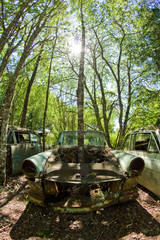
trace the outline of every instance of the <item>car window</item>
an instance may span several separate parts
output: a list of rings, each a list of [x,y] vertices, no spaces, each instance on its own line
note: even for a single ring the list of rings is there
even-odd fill
[[[25,143],[29,143],[30,141],[30,137],[29,133],[21,132],[16,131],[15,134],[17,141],[17,143],[22,143],[20,144]]]
[[[134,150],[134,149],[135,143],[134,145],[135,141],[135,134],[131,134],[130,145],[130,150]]]
[[[14,140],[12,132],[10,131],[7,141],[7,143],[12,144],[14,143]]]
[[[31,133],[30,137],[31,135],[31,142],[38,143],[40,143],[40,139],[38,135],[34,134]]]
[[[149,133],[137,133],[135,136],[135,150],[147,151],[148,149],[151,138],[151,134]]]
[[[94,132],[86,131],[84,134],[84,145],[99,146],[104,146],[105,141],[105,137],[103,133],[98,132]]]
[[[94,131],[86,131],[84,134],[84,145],[99,146],[104,146],[105,141],[105,137],[103,133]],[[65,132],[62,132],[60,135],[58,142],[59,142],[61,146],[77,146],[78,144],[78,132],[76,131],[69,131]]]
[[[69,132],[63,132],[61,133],[58,141],[59,141],[60,145],[64,146],[67,145],[74,146],[78,145],[78,133],[73,131],[74,132],[70,131],[72,132],[67,131]]]
[[[150,152],[156,152],[157,154],[158,151],[156,143],[154,139],[153,138],[152,136],[151,139],[148,150]]]
[[[130,136],[131,135],[128,135],[125,140],[125,141],[122,146],[123,149],[125,150],[129,150]]]

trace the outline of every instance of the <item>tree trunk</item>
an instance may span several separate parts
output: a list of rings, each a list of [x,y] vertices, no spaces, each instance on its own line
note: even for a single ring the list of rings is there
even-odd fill
[[[131,84],[132,84],[131,81],[130,71],[131,67],[131,60],[130,60],[127,61],[127,65],[128,81],[128,95],[127,104],[125,116],[124,121],[123,131],[122,136],[124,137],[126,133],[128,120],[129,119],[129,115],[131,106],[132,93],[131,88],[132,87]],[[131,55],[130,58],[131,59]]]
[[[38,67],[41,57],[41,55],[42,49],[38,57],[37,58],[37,59],[32,75],[28,85],[27,90],[25,97],[23,108],[21,122],[20,126],[23,127],[27,126],[26,125],[26,118],[28,103],[31,90],[31,88],[35,79],[35,78],[37,71]]]
[[[78,100],[77,98],[78,108],[78,159],[81,164],[81,170],[82,176],[85,176],[86,174],[86,170],[84,167],[84,128],[83,110],[84,100],[84,66],[85,48],[85,29],[83,17],[83,13],[82,0],[81,2],[81,6],[80,8],[82,33],[82,38],[80,62],[79,73],[78,87],[77,94]]]
[[[105,134],[107,142],[109,147],[112,147],[110,139],[109,128],[109,119],[107,117],[107,105],[106,101],[104,88],[103,83],[103,81],[98,71],[97,67],[96,58],[94,58],[94,69],[99,81],[100,85],[102,100],[102,111],[103,115],[104,129]]]
[[[53,43],[51,56],[49,69],[48,82],[47,86],[46,99],[45,107],[44,111],[43,126],[43,151],[45,151],[45,128],[46,124],[47,110],[48,106],[49,90],[50,86],[51,72],[53,59],[55,47],[56,47],[57,37],[58,30],[58,26],[57,25],[56,31],[56,35],[54,43]]]
[[[115,71],[110,62],[109,59],[106,58],[104,54],[104,49],[102,44],[100,40],[96,31],[94,30],[93,30],[97,39],[99,45],[101,50],[101,54],[102,58],[106,64],[106,65],[110,70],[112,74],[112,75],[116,82],[118,98],[119,110],[119,125],[118,144],[120,144],[122,139],[124,136],[125,130],[127,125],[130,108],[129,104],[128,107],[125,113],[125,121],[123,121],[124,115],[124,108],[122,98],[122,90],[123,90],[121,82],[122,81],[121,76],[121,67],[122,59],[123,47],[126,34],[123,28],[120,24],[117,23],[122,32],[122,37],[119,44],[120,48],[119,49],[119,54],[117,64],[117,72]],[[130,102],[131,98],[131,96],[128,97],[128,102]],[[129,96],[130,94],[130,88],[129,90]]]
[[[13,75],[9,82],[7,90],[0,109],[0,137],[1,135],[0,142],[0,184],[2,185],[6,180],[6,144],[7,140],[6,139],[8,126],[9,118],[9,113],[12,102],[14,95],[16,85],[16,81],[22,67],[24,63],[30,52],[30,50],[34,41],[44,26],[49,16],[45,16],[45,10],[40,16],[34,31],[31,36],[27,37],[28,42],[26,42],[24,50],[20,59]]]
[[[95,87],[96,87],[94,83],[94,98],[90,92],[88,87],[85,82],[85,88],[88,93],[91,100],[95,115],[97,123],[98,128],[99,130],[104,132],[104,131],[101,121],[99,110],[97,101],[96,96],[95,89],[96,91]]]

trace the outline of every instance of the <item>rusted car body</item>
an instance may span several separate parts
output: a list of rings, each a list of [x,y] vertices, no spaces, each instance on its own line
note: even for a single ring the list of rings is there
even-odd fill
[[[66,213],[77,213],[93,211],[104,207],[134,199],[138,196],[136,178],[142,172],[144,165],[144,159],[128,154],[129,158],[128,166],[126,167],[126,171],[122,171],[118,158],[113,155],[108,147],[106,147],[105,138],[103,133],[98,131],[89,130],[84,132],[84,162],[79,164],[78,157],[78,147],[77,145],[78,131],[66,131],[61,133],[58,140],[58,144],[56,148],[33,156],[24,160],[22,164],[22,170],[28,180],[30,186],[29,201],[37,204],[41,206],[49,205],[54,211],[58,211]],[[137,161],[142,163],[137,166]]]
[[[148,127],[141,128],[128,134],[122,146],[120,151],[116,151],[117,156],[128,153],[130,154],[134,154],[135,156],[143,158],[145,163],[145,166],[141,176],[138,176],[137,180],[139,184],[143,186],[152,192],[159,197],[160,197],[160,130],[156,127],[152,126],[148,126]]]
[[[36,154],[40,152],[42,152],[42,146],[40,136],[34,131],[29,129],[12,126],[9,126],[8,130],[7,139],[7,170],[8,174],[15,175],[21,172],[22,172],[21,165],[22,165],[22,161],[26,158]]]

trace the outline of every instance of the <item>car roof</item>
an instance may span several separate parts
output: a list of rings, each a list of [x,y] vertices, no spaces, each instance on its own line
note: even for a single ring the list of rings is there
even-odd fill
[[[10,125],[9,124],[8,129],[18,131],[25,132],[29,132],[34,134],[39,135],[38,132],[37,132],[34,130],[26,128],[20,127]]]
[[[84,130],[84,132],[96,132],[104,134],[104,132],[97,130]],[[62,131],[61,133],[70,132],[78,132],[78,130],[64,130],[66,131]]]
[[[131,133],[143,132],[154,132],[158,130],[160,131],[160,128],[156,126],[152,125],[150,125],[148,126],[142,127],[135,130],[130,133],[133,134]]]

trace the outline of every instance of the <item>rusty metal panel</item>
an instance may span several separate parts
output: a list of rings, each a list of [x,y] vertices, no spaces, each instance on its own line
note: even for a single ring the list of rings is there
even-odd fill
[[[41,206],[45,206],[45,201],[46,194],[50,193],[50,189],[53,194],[52,201],[48,202],[48,206],[55,211],[58,211],[64,213],[79,213],[88,212],[100,209],[104,207],[108,207],[121,202],[125,202],[129,200],[136,199],[138,195],[138,192],[135,179],[128,179],[127,181],[121,180],[114,182],[89,185],[88,184],[84,185],[66,184],[68,183],[56,184],[55,182],[51,182],[45,179],[44,182],[39,179],[38,181],[30,181],[29,179],[29,184],[31,188],[29,194],[29,200],[32,202],[37,204]],[[47,192],[45,191],[47,187]],[[58,200],[55,198],[58,197]]]
[[[122,172],[120,172],[120,168],[117,167],[119,166],[115,166],[109,162],[95,163],[85,164],[85,167],[88,173],[88,174],[87,178],[83,179],[81,176],[81,165],[78,163],[70,163],[56,162],[52,164],[46,164],[46,169],[45,178],[59,182],[82,183],[80,182],[87,183],[96,183],[108,181],[120,180],[122,177]]]
[[[95,187],[95,189],[92,189],[92,188],[88,190],[88,193],[83,190],[76,195],[72,194],[68,197],[64,198],[62,198],[57,202],[53,203],[49,203],[49,205],[54,211],[58,211],[64,213],[80,213],[94,211],[100,209],[104,207],[108,207],[121,202],[125,202],[129,200],[135,199],[138,195],[137,188],[132,188],[128,191],[121,191],[120,188],[121,190],[122,181],[118,181],[120,182],[115,182],[119,189],[115,192],[108,191],[109,189],[107,184],[107,187],[99,186]]]

